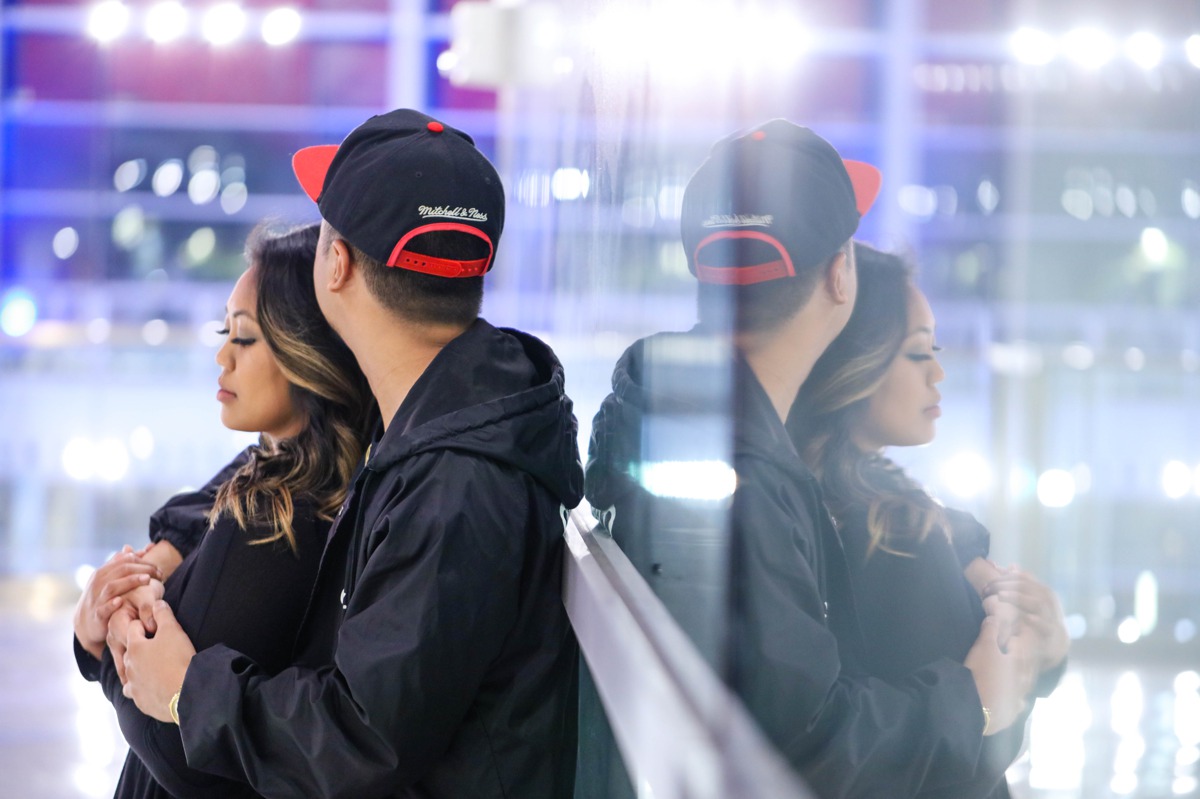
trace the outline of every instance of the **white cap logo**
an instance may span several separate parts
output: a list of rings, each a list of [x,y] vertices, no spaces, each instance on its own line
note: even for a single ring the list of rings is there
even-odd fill
[[[474,208],[470,208],[446,206],[430,206],[422,205],[418,207],[418,214],[423,218],[432,217],[465,220],[480,222],[485,222],[489,219],[487,214]]]
[[[714,214],[703,222],[702,226],[706,228],[721,227],[770,227],[773,223],[774,215],[736,214]]]

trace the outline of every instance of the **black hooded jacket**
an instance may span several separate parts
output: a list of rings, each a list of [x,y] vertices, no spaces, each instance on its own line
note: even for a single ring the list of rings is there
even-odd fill
[[[612,534],[654,584],[678,565],[656,561],[649,566],[642,553],[653,551],[657,528],[644,525],[647,511],[678,502],[654,495],[636,479],[648,440],[646,416],[679,413],[732,419],[726,445],[737,480],[728,514],[727,634],[715,663],[766,734],[822,799],[849,797],[906,797],[971,779],[983,749],[981,704],[968,669],[945,657],[889,682],[868,675],[863,662],[863,645],[845,555],[814,478],[795,451],[767,395],[746,362],[734,352],[709,358],[711,376],[703,378],[691,367],[686,380],[658,380],[648,387],[646,377],[672,373],[654,360],[663,351],[688,352],[692,364],[704,361],[696,355],[719,339],[696,332],[660,335],[635,343],[619,360],[613,378],[614,389],[594,420],[587,475],[587,498],[602,518],[612,519]],[[651,459],[661,462],[693,460],[698,447],[694,438],[676,441],[679,456],[660,450]],[[729,387],[699,391],[699,385]]]
[[[272,677],[240,653],[219,645],[196,654],[188,670],[179,705],[184,748],[191,766],[250,783],[262,795],[317,797],[570,797],[574,778],[577,650],[561,598],[564,508],[578,504],[582,486],[575,425],[561,366],[549,348],[533,337],[478,321],[439,353],[411,390],[381,438],[373,446],[329,537],[293,666]]]

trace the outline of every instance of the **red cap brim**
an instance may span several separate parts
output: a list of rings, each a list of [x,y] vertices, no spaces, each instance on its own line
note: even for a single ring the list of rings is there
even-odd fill
[[[861,216],[865,215],[872,206],[878,195],[881,187],[882,175],[879,169],[872,165],[862,162],[850,160],[844,160],[843,162],[851,181],[855,194],[857,211]]]
[[[295,153],[292,160],[293,171],[306,195],[316,203],[322,192],[327,172],[338,150],[339,145],[318,145],[304,148]]]

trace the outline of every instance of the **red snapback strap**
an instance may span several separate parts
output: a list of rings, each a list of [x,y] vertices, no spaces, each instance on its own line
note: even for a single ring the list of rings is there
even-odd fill
[[[693,257],[697,279],[702,282],[725,285],[749,285],[796,275],[794,266],[786,250],[776,238],[760,231],[719,231],[704,238],[696,246]],[[700,254],[702,249],[716,241],[729,239],[748,239],[761,241],[770,245],[779,252],[780,258],[754,265],[742,266],[712,266],[701,263]]]
[[[421,226],[407,233],[395,246],[387,262],[387,266],[396,267],[447,278],[463,278],[483,275],[489,269],[494,253],[494,245],[486,234],[474,227],[459,223],[441,222]],[[489,253],[485,258],[466,261],[434,257],[406,251],[405,247],[415,237],[426,233],[447,231],[464,233],[482,239],[488,246]]]

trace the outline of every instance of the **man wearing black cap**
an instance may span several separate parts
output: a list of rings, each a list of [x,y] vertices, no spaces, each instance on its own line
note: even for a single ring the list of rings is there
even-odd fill
[[[273,677],[223,646],[195,653],[165,606],[154,610],[159,632],[147,641],[134,629],[128,648],[126,689],[146,714],[179,724],[189,765],[249,783],[263,795],[317,797],[569,797],[574,777],[577,651],[561,599],[562,508],[577,505],[583,484],[571,404],[563,392],[563,370],[548,347],[530,335],[496,328],[479,318],[483,275],[491,267],[503,223],[504,196],[499,177],[468,136],[421,114],[403,110],[371,118],[337,146],[307,148],[294,157],[295,174],[324,217],[314,273],[321,310],[355,353],[386,420],[331,532],[293,667]]]
[[[1003,655],[990,621],[964,665],[938,661],[896,686],[864,677],[859,667],[859,632],[844,554],[814,478],[791,445],[783,423],[812,365],[847,323],[857,293],[851,238],[880,188],[880,173],[869,165],[843,160],[829,144],[810,130],[779,119],[717,143],[684,192],[681,233],[690,269],[699,280],[699,323],[690,333],[661,333],[633,344],[616,365],[612,392],[595,418],[586,476],[588,501],[635,564],[744,703],[768,736],[821,797],[910,797],[929,794],[956,796],[954,786],[972,777],[987,735],[1011,725],[1033,681],[1032,657],[1018,647]],[[706,546],[722,569],[696,568],[698,547]],[[690,479],[665,479],[672,468]]]

